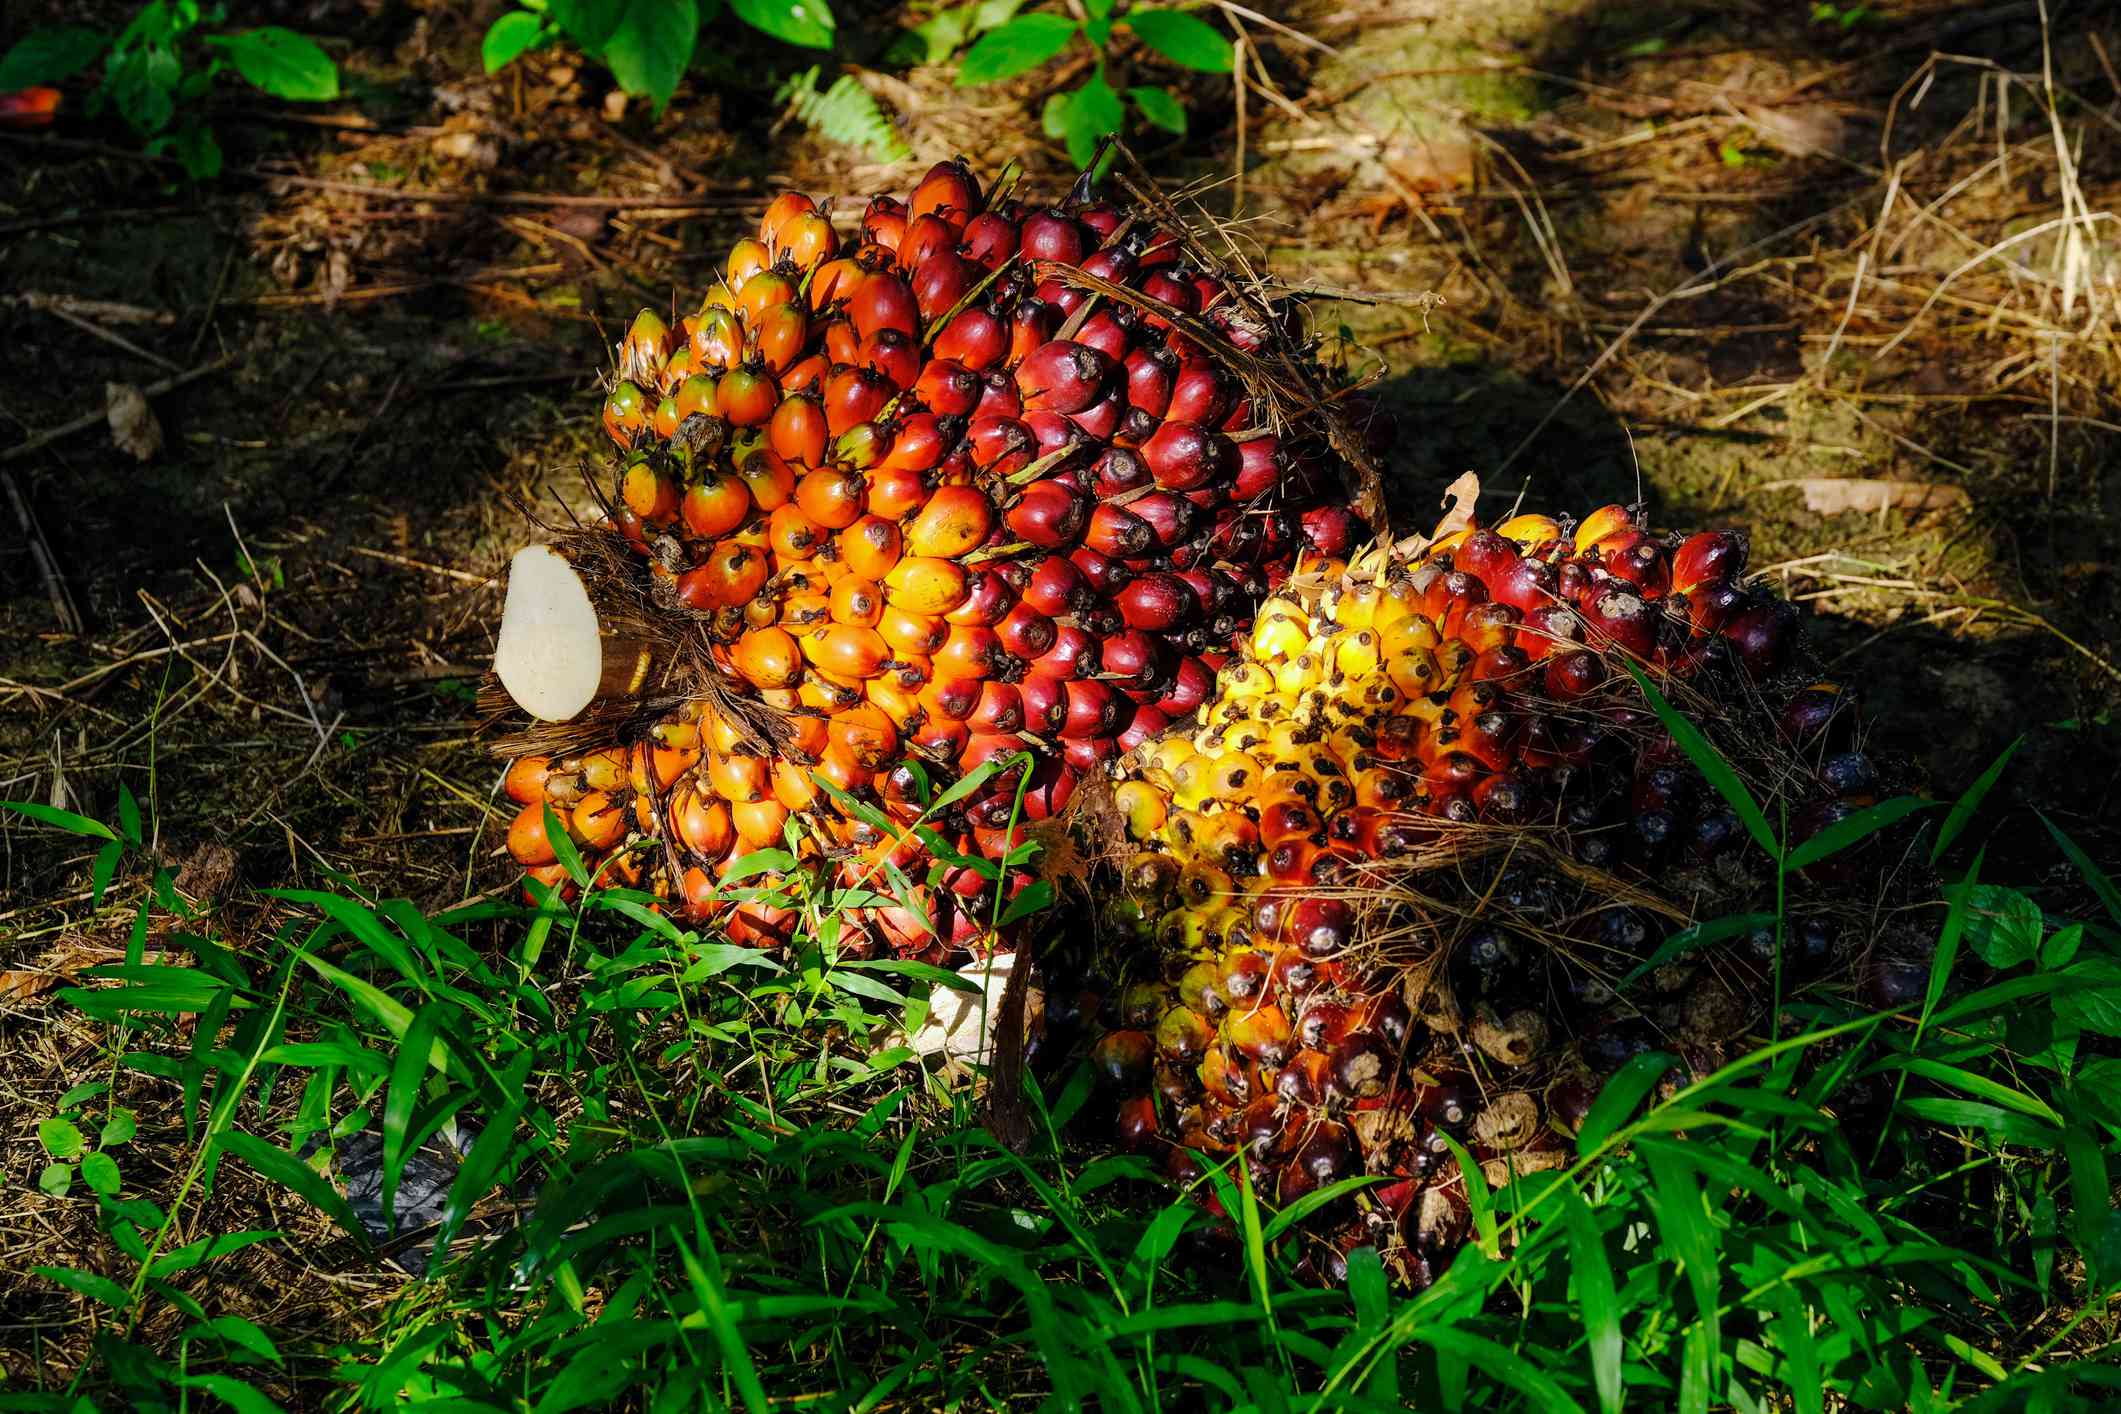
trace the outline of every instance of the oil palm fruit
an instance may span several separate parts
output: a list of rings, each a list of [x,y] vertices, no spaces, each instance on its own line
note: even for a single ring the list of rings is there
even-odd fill
[[[676,909],[711,913],[712,882],[748,854],[795,839],[850,877],[960,869],[909,830],[920,809],[891,773],[909,757],[941,788],[986,762],[1027,757],[929,822],[958,858],[1007,853],[1012,818],[1035,822],[1063,811],[1080,776],[1199,708],[1257,600],[1309,553],[1348,535],[1341,458],[1327,450],[1329,399],[1283,410],[1257,370],[1268,331],[1294,327],[1151,211],[1122,209],[1081,185],[1062,203],[1038,205],[983,186],[962,162],[938,163],[904,201],[883,195],[837,222],[829,204],[786,192],[730,251],[715,286],[675,318],[643,310],[618,345],[601,424],[618,453],[603,495],[647,600],[711,661],[715,684],[648,732],[540,764],[536,793],[525,784],[518,856],[528,868],[555,871],[541,813],[552,803],[585,861],[622,852]],[[895,950],[947,953],[981,937],[995,907],[974,875],[934,900],[931,935],[868,917]],[[747,697],[781,718],[786,740],[770,744],[714,704]],[[630,798],[630,835],[614,841],[602,815],[577,821],[590,789]],[[604,770],[616,750],[626,780],[592,785],[583,772]],[[1279,354],[1315,373],[1294,341]]]
[[[1294,577],[1263,602],[1192,722],[1124,756],[1114,797],[1133,849],[1107,917],[1121,981],[1104,1005],[1101,1070],[1124,1113],[1126,1143],[1162,1152],[1179,1174],[1242,1150],[1264,1191],[1286,1203],[1352,1175],[1382,1176],[1386,1183],[1326,1207],[1308,1227],[1316,1269],[1330,1275],[1353,1244],[1376,1243],[1402,1278],[1424,1284],[1465,1237],[1467,1208],[1447,1135],[1484,1163],[1551,1164],[1602,1076],[1652,1046],[1706,1066],[1762,1015],[1779,949],[1786,986],[1818,976],[1835,961],[1835,933],[1824,912],[1728,944],[1712,969],[1697,951],[1618,992],[1616,985],[1692,918],[1772,905],[1772,876],[1750,856],[1746,830],[1648,709],[1623,660],[1664,682],[1666,696],[1756,751],[1760,775],[1794,796],[1796,829],[1816,831],[1877,796],[1878,768],[1855,747],[1847,700],[1829,683],[1788,690],[1791,613],[1745,579],[1746,539],[1733,532],[1657,535],[1628,507],[1608,506],[1575,523],[1530,514],[1441,536],[1409,556],[1383,548]]]

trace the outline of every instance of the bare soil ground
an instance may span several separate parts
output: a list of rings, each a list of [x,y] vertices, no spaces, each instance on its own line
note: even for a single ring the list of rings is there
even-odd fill
[[[1275,12],[1313,44],[1254,23],[1264,60],[1242,98],[1202,80],[1193,139],[1146,153],[1154,168],[1196,182],[1290,283],[1321,291],[1316,328],[1376,371],[1400,425],[1392,488],[1407,525],[1428,517],[1445,482],[1476,469],[1496,502],[1578,511],[1640,495],[1662,524],[1747,526],[1759,566],[1813,606],[1820,658],[1867,697],[1877,740],[1916,786],[1952,794],[2022,732],[1991,876],[2064,886],[2030,809],[2043,809],[2105,861],[2119,858],[2121,535],[2121,287],[2120,21],[2090,5],[1863,5],[1510,3],[1346,1]],[[470,712],[500,602],[495,576],[524,532],[510,499],[564,503],[595,444],[596,376],[626,318],[704,284],[720,252],[781,185],[853,194],[905,186],[928,161],[957,152],[1061,185],[1066,159],[1037,135],[1044,76],[969,96],[939,70],[873,77],[917,159],[881,169],[778,121],[762,74],[788,56],[738,47],[661,114],[606,105],[605,78],[555,52],[480,78],[481,14],[446,5],[345,5],[283,17],[331,40],[351,96],[324,112],[217,110],[230,175],[196,188],[93,123],[0,140],[0,477],[0,793],[111,817],[121,781],[150,806],[157,849],[236,934],[271,927],[249,889],[350,877],[434,907],[507,885],[491,761]],[[0,1168],[10,1181],[0,1249],[82,1256],[34,1191],[35,1123],[97,1053],[46,994],[122,950],[139,882],[90,910],[87,854],[0,819]],[[144,463],[116,449],[106,427],[43,435],[105,405],[107,383],[183,385],[149,397],[165,443]],[[293,1291],[303,1272],[260,1273],[260,1294]],[[0,1334],[0,1371],[36,1357]]]

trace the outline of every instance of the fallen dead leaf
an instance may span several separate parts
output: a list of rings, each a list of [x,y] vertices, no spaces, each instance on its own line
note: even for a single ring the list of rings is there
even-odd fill
[[[1964,490],[1952,485],[1875,479],[1822,477],[1770,482],[1762,490],[1796,486],[1802,491],[1807,509],[1816,514],[1877,513],[1888,508],[1910,511],[1939,510],[1965,505],[1969,500]]]
[[[0,1001],[28,1001],[49,990],[61,980],[57,972],[20,970],[0,971]]]
[[[1473,525],[1481,487],[1480,479],[1477,473],[1469,471],[1462,474],[1444,490],[1444,499],[1450,506],[1433,529],[1425,534],[1418,533],[1400,540],[1392,547],[1395,555],[1405,557],[1416,555],[1429,544]]]
[[[164,440],[163,431],[144,395],[136,385],[111,382],[106,384],[106,417],[115,445],[141,462],[149,461],[161,448]]]

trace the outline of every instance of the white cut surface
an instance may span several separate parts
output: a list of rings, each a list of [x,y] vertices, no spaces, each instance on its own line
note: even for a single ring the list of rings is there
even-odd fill
[[[514,701],[532,716],[550,722],[574,718],[596,698],[603,673],[603,647],[596,613],[579,574],[551,545],[537,544],[521,548],[512,559],[494,659],[495,672]]]

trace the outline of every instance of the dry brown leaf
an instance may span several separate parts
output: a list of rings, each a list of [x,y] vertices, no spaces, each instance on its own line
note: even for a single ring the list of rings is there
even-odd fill
[[[1480,479],[1477,473],[1469,471],[1462,474],[1445,489],[1444,498],[1449,504],[1449,508],[1433,529],[1425,533],[1417,533],[1395,542],[1392,547],[1393,555],[1402,558],[1410,558],[1418,554],[1431,543],[1473,525],[1481,487]]]
[[[150,460],[163,446],[163,431],[144,395],[136,385],[111,382],[106,384],[106,416],[115,446],[142,462]]]
[[[1807,509],[1816,514],[1877,513],[1887,508],[1909,511],[1940,510],[1964,505],[1969,500],[1964,490],[1952,485],[1875,479],[1821,477],[1773,483],[1774,487],[1795,485],[1802,491]]]
[[[28,1001],[49,990],[61,980],[59,973],[43,971],[11,970],[0,972],[0,1001]]]

